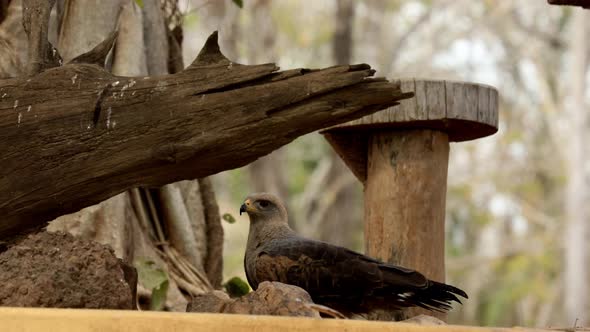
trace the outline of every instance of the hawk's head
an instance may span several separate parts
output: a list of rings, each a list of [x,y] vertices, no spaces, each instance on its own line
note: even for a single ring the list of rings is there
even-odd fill
[[[277,196],[267,193],[256,193],[248,196],[244,201],[240,208],[240,215],[244,212],[248,214],[251,222],[259,221],[269,221],[273,220],[278,221],[287,222],[287,212],[282,202]]]

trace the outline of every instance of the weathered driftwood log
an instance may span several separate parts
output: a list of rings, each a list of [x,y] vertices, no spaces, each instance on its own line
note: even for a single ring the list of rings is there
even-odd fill
[[[40,227],[53,218],[99,202],[134,186],[160,185],[180,180],[202,177],[247,164],[302,135],[324,127],[351,120],[390,106],[412,94],[403,94],[398,83],[391,83],[379,78],[369,79],[374,73],[367,64],[333,67],[321,70],[298,69],[279,72],[275,64],[241,65],[232,62],[220,53],[216,32],[208,40],[195,61],[181,73],[154,77],[116,77],[96,65],[71,63],[65,66],[49,69],[33,77],[0,80],[0,216],[0,238]]]

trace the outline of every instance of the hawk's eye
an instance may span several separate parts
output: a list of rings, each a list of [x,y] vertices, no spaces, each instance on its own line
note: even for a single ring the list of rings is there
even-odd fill
[[[269,206],[270,204],[269,202],[265,200],[263,200],[259,201],[259,203],[260,207],[265,208]]]

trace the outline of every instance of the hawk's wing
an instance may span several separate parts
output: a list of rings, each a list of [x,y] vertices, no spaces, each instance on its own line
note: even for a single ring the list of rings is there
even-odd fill
[[[412,305],[420,305],[411,300],[411,294],[428,288],[433,283],[419,272],[383,263],[345,248],[332,245],[322,242],[309,240],[299,237],[294,237],[287,239],[276,239],[265,244],[263,250],[257,258],[254,272],[257,283],[264,281],[277,281],[298,286],[308,291],[314,300],[319,303],[338,302],[343,304],[348,302],[360,305],[367,300],[374,299],[385,301],[391,305],[402,307]]]

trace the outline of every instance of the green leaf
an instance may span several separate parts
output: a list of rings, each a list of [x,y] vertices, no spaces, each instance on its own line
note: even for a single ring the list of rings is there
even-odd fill
[[[236,220],[231,214],[227,213],[225,213],[224,215],[223,213],[222,219],[231,224],[235,223],[236,221]]]
[[[250,291],[250,287],[245,281],[238,277],[233,277],[223,285],[223,286],[230,297],[234,298],[243,296],[249,293]]]
[[[150,310],[162,310],[164,307],[169,286],[169,279],[165,271],[154,262],[148,259],[142,259],[140,258],[133,263],[137,270],[139,282],[145,287],[151,291]]]
[[[170,281],[166,280],[159,287],[152,289],[151,299],[150,304],[150,310],[157,311],[159,311],[164,309],[167,296],[167,292],[169,287],[169,282]]]
[[[243,8],[243,0],[232,0],[233,3],[240,8]]]
[[[136,4],[141,8],[143,8],[144,5],[143,0],[135,0]]]

